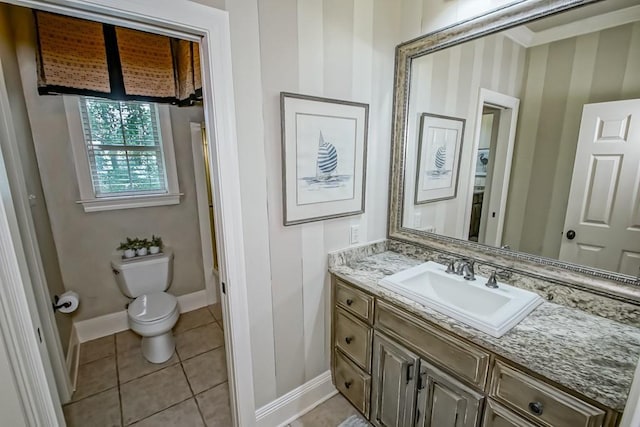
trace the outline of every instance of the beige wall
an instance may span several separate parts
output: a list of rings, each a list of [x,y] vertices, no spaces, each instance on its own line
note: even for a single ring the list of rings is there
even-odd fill
[[[47,206],[65,289],[79,292],[81,299],[80,309],[74,315],[74,320],[81,320],[123,310],[128,301],[118,289],[109,264],[111,254],[125,236],[149,236],[153,234],[162,236],[166,244],[173,247],[175,254],[173,282],[169,292],[180,295],[204,289],[204,281],[195,188],[189,121],[203,122],[202,107],[179,108],[170,107],[180,191],[184,193],[180,205],[88,213],[76,201],[80,199],[62,96],[37,96],[33,30],[30,12],[23,9],[14,14],[13,21],[25,99]]]
[[[464,229],[466,209],[471,197],[468,193],[470,181],[475,181],[475,162],[474,141],[480,88],[519,98],[520,96],[525,64],[525,48],[501,34],[486,37],[424,56],[413,61],[411,71],[411,93],[408,114],[407,159],[418,159],[419,124],[421,113],[428,113],[464,119],[466,123],[462,146],[456,198],[448,200],[418,205],[414,204],[416,161],[408,161],[406,165],[406,180],[403,218],[403,225],[410,228],[435,228],[436,233],[463,239],[468,238],[468,230]],[[414,216],[420,214],[422,227],[416,227]]]
[[[528,68],[516,142],[504,242],[513,248],[526,252],[558,258],[563,228],[583,105],[590,103],[640,98],[640,23],[633,23],[609,29],[530,48],[527,53]]]
[[[396,27],[399,23],[399,9],[387,1],[329,0],[315,2],[288,0],[258,0],[260,49],[264,127],[264,147],[266,164],[271,282],[275,387],[271,396],[258,396],[258,404],[267,403],[329,369],[329,277],[327,273],[327,252],[349,246],[349,232],[351,225],[359,225],[362,242],[384,238],[386,229],[387,187],[394,46],[396,42]],[[279,94],[284,91],[369,103],[370,107],[365,215],[288,227],[282,225],[281,163]]]
[[[50,223],[40,178],[26,106],[22,91],[22,84],[15,49],[15,45],[11,31],[9,12],[9,7],[5,5],[0,5],[0,56],[9,98],[12,108],[10,112],[18,141],[19,156],[21,161],[19,165],[7,163],[9,176],[21,174],[25,181],[27,193],[36,197],[32,200],[30,213],[38,240],[38,246],[50,295],[59,295],[65,291],[59,266]],[[71,328],[71,318],[67,315],[56,313],[55,318],[63,349],[67,351]],[[17,181],[12,180],[12,191],[19,191]],[[24,237],[26,224],[21,224],[21,232]],[[32,267],[36,261],[30,258],[29,262]],[[20,214],[21,219],[26,217]]]

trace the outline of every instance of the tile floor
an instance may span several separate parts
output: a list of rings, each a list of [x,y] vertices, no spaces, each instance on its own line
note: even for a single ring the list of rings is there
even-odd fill
[[[289,424],[288,427],[335,427],[340,425],[346,419],[354,415],[358,416],[361,420],[366,421],[352,405],[341,395],[338,394],[324,402],[303,416]]]
[[[63,408],[68,427],[156,426],[225,427],[231,425],[224,344],[220,309],[218,305],[183,313],[174,329],[176,352],[172,358],[163,364],[153,364],[146,361],[140,352],[140,338],[133,332],[127,331],[81,344],[80,363],[76,388],[72,401]]]
[[[77,387],[71,402],[63,407],[68,427],[122,427],[126,426],[147,427],[229,427],[231,423],[225,354],[220,307],[215,305],[182,314],[174,330],[176,342],[176,354],[164,364],[153,364],[146,361],[140,351],[140,338],[133,332],[127,331],[81,344]],[[290,423],[288,427],[335,427],[349,417],[359,413],[340,395],[336,395],[297,420]]]

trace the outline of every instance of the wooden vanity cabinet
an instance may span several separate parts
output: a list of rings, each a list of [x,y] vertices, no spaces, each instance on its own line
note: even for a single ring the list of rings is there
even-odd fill
[[[562,390],[542,379],[531,375],[503,360],[489,351],[366,292],[333,276],[332,281],[332,340],[333,344],[332,371],[334,385],[376,427],[615,427],[619,421],[619,413],[588,402],[575,394]]]

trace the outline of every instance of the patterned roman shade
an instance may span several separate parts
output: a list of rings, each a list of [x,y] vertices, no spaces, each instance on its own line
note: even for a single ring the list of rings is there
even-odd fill
[[[130,100],[189,105],[202,99],[199,47],[197,43],[126,28],[39,11],[34,11],[38,41],[37,55],[38,65],[38,90],[41,95],[72,94],[99,97],[123,101]]]

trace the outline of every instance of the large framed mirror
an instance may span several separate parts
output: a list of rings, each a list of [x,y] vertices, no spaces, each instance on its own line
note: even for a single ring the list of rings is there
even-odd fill
[[[397,46],[390,192],[389,237],[508,267],[622,299],[640,302],[640,5],[637,0],[539,0],[516,2],[483,16],[407,42]]]

